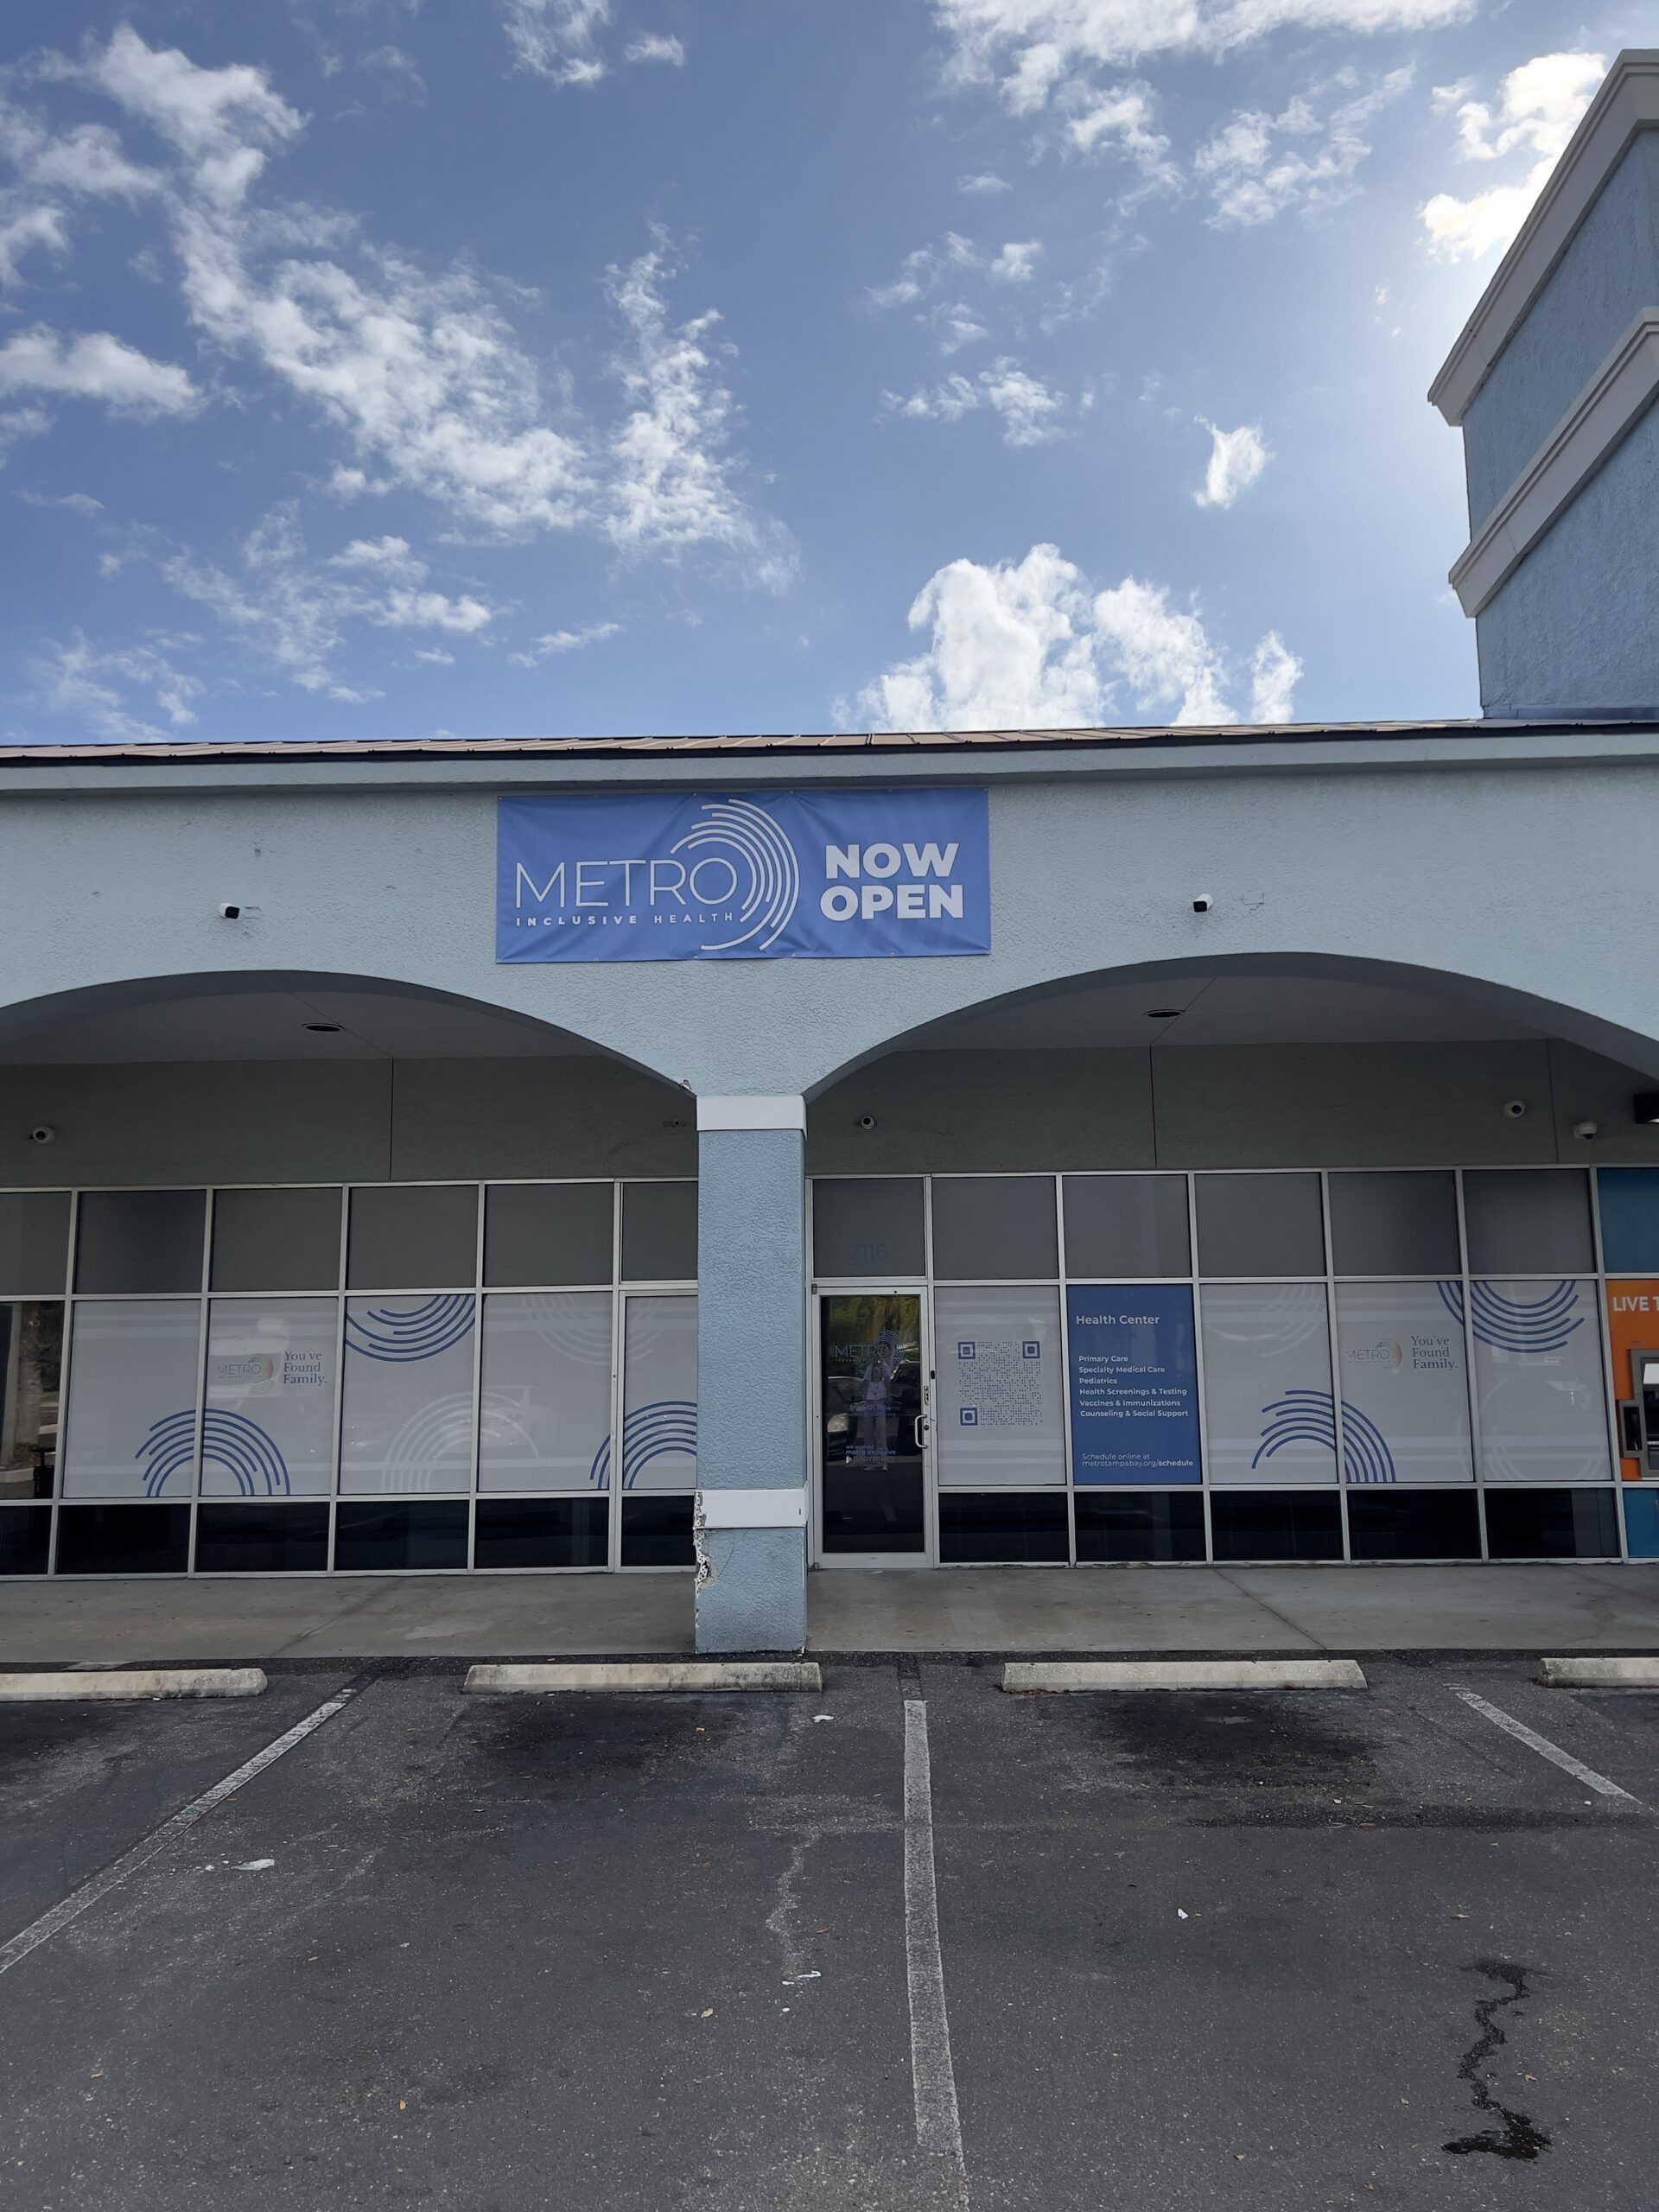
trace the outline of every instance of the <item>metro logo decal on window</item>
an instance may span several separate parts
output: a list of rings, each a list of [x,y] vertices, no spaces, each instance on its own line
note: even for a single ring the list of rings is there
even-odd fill
[[[960,957],[990,951],[988,800],[984,791],[928,790],[507,798],[498,803],[497,963]]]

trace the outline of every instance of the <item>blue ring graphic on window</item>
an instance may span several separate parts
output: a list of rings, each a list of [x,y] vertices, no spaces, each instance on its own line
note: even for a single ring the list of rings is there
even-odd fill
[[[1252,1468],[1294,1443],[1306,1441],[1319,1445],[1334,1454],[1337,1447],[1333,1401],[1331,1393],[1308,1389],[1293,1389],[1262,1409],[1267,1422],[1262,1433],[1262,1441],[1251,1462]]]
[[[474,1302],[471,1294],[439,1294],[405,1306],[375,1306],[361,1315],[347,1311],[345,1338],[349,1349],[383,1362],[411,1362],[433,1357],[460,1342],[474,1328]]]
[[[1471,1316],[1475,1340],[1494,1349],[1522,1353],[1543,1354],[1560,1351],[1587,1318],[1580,1310],[1580,1285],[1564,1279],[1539,1300],[1509,1299],[1491,1282],[1478,1280],[1471,1283]],[[1437,1285],[1443,1304],[1460,1325],[1465,1319],[1461,1284],[1444,1281]]]
[[[686,1401],[662,1401],[640,1408],[627,1415],[623,1427],[622,1486],[625,1491],[633,1489],[644,1467],[655,1459],[683,1453],[695,1460],[697,1445],[696,1402]],[[590,1480],[594,1489],[604,1490],[609,1484],[612,1440],[608,1436],[596,1452],[590,1469]]]
[[[283,1456],[272,1439],[257,1424],[238,1412],[210,1407],[203,1416],[202,1465],[215,1464],[227,1470],[242,1497],[291,1495],[291,1479]],[[182,1470],[188,1474],[194,1461],[196,1435],[194,1411],[184,1410],[157,1421],[134,1457],[146,1464],[143,1479],[147,1497],[161,1497],[172,1477]]]
[[[1397,1472],[1386,1437],[1370,1417],[1351,1404],[1345,1402],[1341,1410],[1344,1472],[1348,1482],[1370,1484],[1389,1484],[1397,1481]]]

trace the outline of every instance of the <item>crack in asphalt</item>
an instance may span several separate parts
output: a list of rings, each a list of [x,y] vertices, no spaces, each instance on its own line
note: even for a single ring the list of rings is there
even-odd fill
[[[1505,2007],[1521,2004],[1528,1995],[1525,1968],[1500,1960],[1480,1959],[1465,1969],[1508,1985],[1507,1993],[1486,1998],[1475,2005],[1475,2015],[1483,2032],[1459,2064],[1458,2076],[1469,2083],[1476,2112],[1495,2115],[1502,2125],[1448,2142],[1442,2146],[1447,2153],[1459,2156],[1484,2153],[1510,2160],[1531,2161],[1551,2146],[1552,2139],[1525,2114],[1510,2110],[1497,2099],[1479,2069],[1508,2039],[1504,2030],[1497,2024],[1497,2014]]]

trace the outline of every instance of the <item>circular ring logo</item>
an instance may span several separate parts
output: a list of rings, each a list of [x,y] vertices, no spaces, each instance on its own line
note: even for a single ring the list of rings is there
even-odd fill
[[[699,856],[688,867],[688,885],[699,904],[737,904],[738,934],[704,943],[704,950],[725,950],[753,944],[761,951],[772,947],[793,917],[800,893],[800,869],[793,847],[770,813],[746,799],[707,802],[702,808],[702,820],[670,849],[676,857],[695,851]]]

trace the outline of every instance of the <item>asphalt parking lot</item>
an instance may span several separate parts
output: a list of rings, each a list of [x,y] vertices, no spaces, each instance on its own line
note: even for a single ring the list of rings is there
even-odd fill
[[[0,1970],[0,2191],[18,2212],[302,2207],[634,2208],[1042,2208],[1649,2207],[1655,2196],[1655,1812],[1659,1806],[1659,1697],[1543,1690],[1522,1659],[1370,1658],[1367,1693],[1005,1696],[989,1662],[828,1662],[822,1694],[465,1698],[454,1666],[273,1669],[269,1694],[245,1703],[10,1707],[0,1714],[0,1944],[25,1930],[247,1759],[348,1689],[340,1708],[240,1788]],[[1529,1727],[1623,1796],[1611,1796],[1499,1728],[1459,1688]]]

